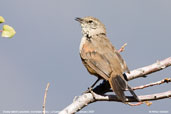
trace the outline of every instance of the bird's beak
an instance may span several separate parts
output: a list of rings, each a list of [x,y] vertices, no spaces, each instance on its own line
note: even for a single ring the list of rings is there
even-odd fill
[[[76,17],[75,20],[81,23],[83,22],[83,19],[78,17]]]

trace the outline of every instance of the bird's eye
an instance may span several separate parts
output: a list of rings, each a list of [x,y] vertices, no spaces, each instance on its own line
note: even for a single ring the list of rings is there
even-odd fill
[[[90,20],[87,22],[91,23],[94,21]]]

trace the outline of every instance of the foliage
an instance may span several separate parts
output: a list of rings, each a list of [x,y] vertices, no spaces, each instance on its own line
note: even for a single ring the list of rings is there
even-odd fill
[[[3,25],[3,30],[0,30],[0,32],[2,32],[1,36],[3,37],[12,38],[16,33],[17,32],[13,29],[14,28],[8,25]],[[0,17],[0,23],[4,23],[5,21],[5,20],[1,15]]]

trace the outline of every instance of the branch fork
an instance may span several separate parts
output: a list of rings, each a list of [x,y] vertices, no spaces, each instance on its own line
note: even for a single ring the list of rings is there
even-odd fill
[[[61,114],[70,114],[75,113],[83,108],[89,104],[98,101],[109,101],[122,102],[114,95],[104,95],[105,93],[110,91],[110,88],[108,83],[104,81],[104,82],[95,88],[94,88],[92,92],[88,93],[85,93],[78,97],[74,98],[73,102],[68,106],[58,113]],[[151,73],[153,73],[171,66],[171,57],[170,57],[161,61],[157,61],[157,62],[151,65],[136,69],[131,71],[130,74],[126,73],[128,81],[131,80],[142,77],[146,76]],[[142,102],[139,102],[135,104],[129,103],[132,102],[137,102],[136,99],[131,96],[126,96],[127,100],[128,103],[126,104],[133,106],[137,106],[144,103],[148,106],[150,106],[152,103],[148,101],[163,99],[166,98],[171,98],[171,92],[169,89],[169,91],[158,93],[148,95],[144,95],[138,96],[139,98]],[[148,84],[135,87],[133,87],[133,90],[143,89],[149,87],[162,84],[171,82],[171,78],[166,78],[160,81]],[[100,93],[99,90],[102,90]]]

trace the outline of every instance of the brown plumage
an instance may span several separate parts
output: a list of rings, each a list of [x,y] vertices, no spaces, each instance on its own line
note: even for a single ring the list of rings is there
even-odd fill
[[[109,83],[112,89],[116,94],[118,98],[119,99],[123,102],[127,101],[126,100],[126,96],[125,98],[124,91],[125,89],[129,89],[130,91],[137,100],[138,98],[133,91],[128,85],[123,75],[124,72],[129,72],[129,70],[125,62],[122,58],[121,56],[115,48],[111,43],[106,36],[106,30],[104,25],[97,19],[93,17],[86,17],[84,18],[76,18],[76,20],[80,22],[82,28],[82,32],[83,36],[80,46],[80,56],[83,63],[85,67],[86,67],[90,74],[97,76],[99,78],[109,81]]]

